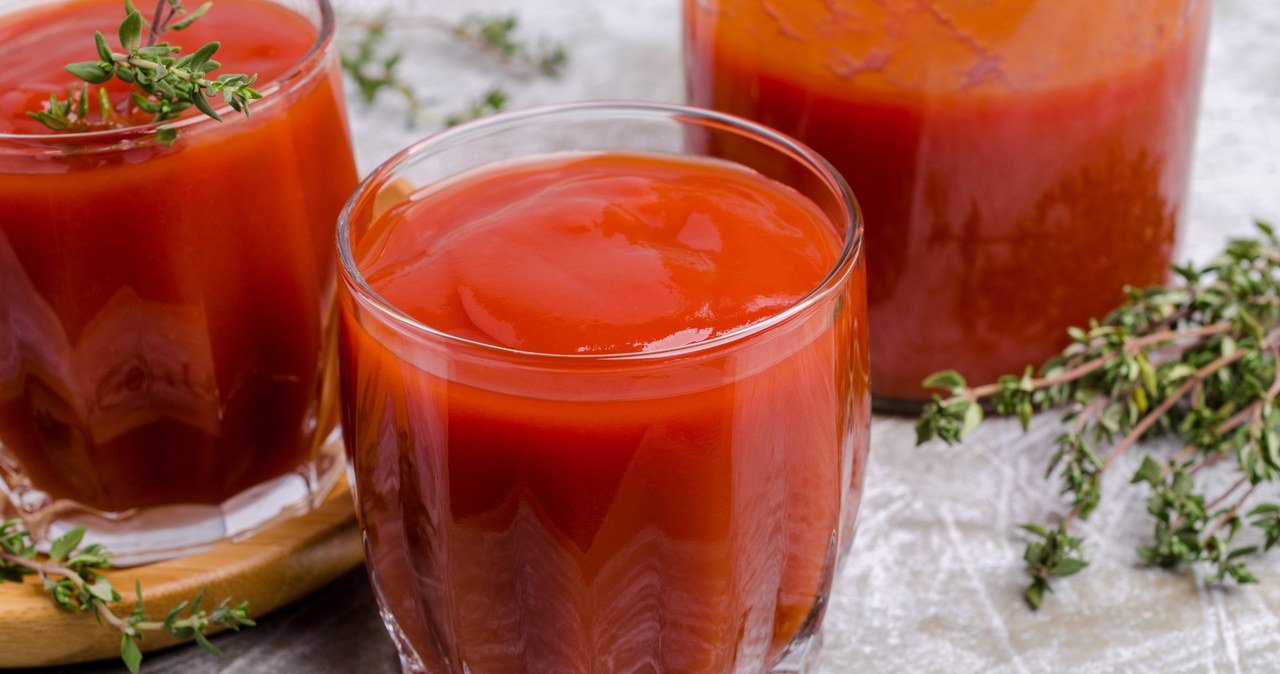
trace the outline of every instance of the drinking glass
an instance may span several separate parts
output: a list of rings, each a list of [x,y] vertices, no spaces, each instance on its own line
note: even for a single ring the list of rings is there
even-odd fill
[[[868,442],[869,399],[861,225],[855,199],[837,174],[811,150],[762,126],[718,113],[658,103],[583,103],[502,114],[438,133],[401,152],[368,177],[347,205],[339,222],[339,345],[344,433],[371,580],[387,626],[399,647],[406,672],[493,674],[515,672],[795,672],[811,659],[839,552],[851,538]],[[410,277],[431,278],[479,260],[477,284],[513,274],[545,312],[532,312],[525,324],[488,320],[490,334],[530,334],[555,342],[566,332],[597,334],[625,325],[655,296],[650,290],[617,297],[587,313],[614,318],[582,327],[575,318],[590,299],[558,306],[539,289],[558,285],[571,297],[599,296],[579,274],[584,250],[554,247],[574,229],[582,193],[560,202],[528,194],[561,188],[568,180],[539,178],[541,168],[494,181],[521,167],[614,161],[618,168],[602,182],[648,206],[632,210],[604,199],[596,242],[617,245],[650,225],[681,228],[683,240],[735,259],[730,234],[766,251],[751,267],[765,279],[788,273],[768,244],[728,229],[742,223],[706,222],[697,206],[698,171],[767,175],[784,165],[789,181],[776,188],[816,212],[835,247],[799,299],[720,335],[607,353],[510,347],[478,334],[488,315],[476,308],[478,284],[421,288],[465,303],[476,324],[463,329],[419,318],[434,298],[395,285]],[[644,264],[646,251],[599,273],[602,285],[651,288],[678,277]],[[660,189],[633,185],[630,163],[674,163],[678,176]],[[706,156],[725,143],[752,145],[754,157],[737,164]],[[707,293],[689,299],[714,306],[718,292],[676,285],[672,292]],[[410,232],[394,229],[407,212],[428,219]],[[658,214],[692,209],[664,226]],[[436,249],[458,252],[447,260],[426,257]]]
[[[0,99],[7,125],[0,134],[0,476],[8,504],[42,543],[77,525],[88,526],[88,541],[106,543],[123,564],[191,552],[317,505],[341,474],[342,454],[336,427],[333,302],[336,273],[331,243],[338,212],[357,182],[342,103],[332,9],[326,0],[223,0],[185,32],[164,36],[191,49],[207,30],[224,41],[217,58],[263,76],[249,117],[221,107],[221,123],[201,114],[168,123],[178,134],[170,146],[156,139],[156,125],[69,133],[25,126],[24,110],[37,109],[50,69],[5,63],[20,74]],[[124,14],[117,0],[79,0],[71,3],[5,2],[0,27],[19,27],[4,41],[25,63],[24,39],[47,45],[61,62],[94,59],[93,29],[112,37]],[[289,61],[271,62],[290,48],[298,54]],[[35,12],[45,18],[23,28]]]
[[[1164,283],[1183,216],[1210,5],[1209,0],[1017,0],[984,3],[967,0],[684,0],[685,56],[689,102],[758,120],[806,142],[833,163],[858,195],[866,216],[873,387],[878,406],[912,408],[929,395],[920,382],[933,372],[954,368],[977,385],[1042,362],[1070,342],[1065,328],[1100,318],[1124,299],[1126,288]]]

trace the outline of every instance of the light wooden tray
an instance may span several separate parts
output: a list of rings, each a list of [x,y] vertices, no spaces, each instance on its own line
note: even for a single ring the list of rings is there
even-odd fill
[[[349,491],[344,480],[318,509],[304,516],[269,527],[240,542],[229,543],[193,556],[109,572],[109,577],[124,599],[115,607],[120,615],[133,610],[135,579],[141,581],[147,612],[154,619],[162,619],[174,605],[194,597],[203,584],[208,586],[205,606],[215,606],[226,596],[248,601],[251,617],[258,618],[321,588],[362,563],[362,546]],[[98,626],[91,614],[65,612],[55,607],[34,577],[23,584],[0,583],[0,668],[31,667],[70,664],[118,657],[121,635],[115,628]],[[140,645],[145,652],[171,646],[176,641],[162,633],[147,633]]]

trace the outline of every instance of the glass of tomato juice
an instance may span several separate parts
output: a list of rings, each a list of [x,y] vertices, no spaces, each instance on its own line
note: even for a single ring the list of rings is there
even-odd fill
[[[250,118],[222,108],[222,122],[194,114],[168,123],[178,132],[171,147],[156,140],[156,124],[57,133],[26,117],[53,93],[63,97],[74,80],[63,65],[96,58],[92,32],[101,30],[115,50],[124,5],[117,0],[72,0],[65,2],[5,3],[0,22],[0,193],[0,473],[8,502],[39,540],[47,540],[74,525],[88,526],[88,540],[109,544],[118,561],[139,561],[191,551],[317,504],[342,472],[333,368],[333,300],[336,275],[331,242],[338,212],[357,181],[344,114],[333,34],[335,16],[327,1],[220,0],[187,30],[162,36],[190,51],[213,39],[221,41],[219,72],[257,73],[263,99],[253,102]],[[117,83],[107,87],[117,101],[128,99]]]
[[[685,60],[690,103],[749,117],[803,140],[832,162],[857,193],[867,221],[868,287],[874,391],[878,406],[910,408],[929,396],[921,381],[939,370],[955,369],[977,385],[1042,362],[1069,343],[1067,328],[1101,318],[1124,299],[1126,288],[1164,283],[1185,209],[1194,128],[1211,1],[1207,0],[1010,0],[1001,2],[846,0],[684,0]]]
[[[811,653],[838,554],[851,534],[868,442],[869,395],[860,217],[852,194],[834,171],[810,149],[759,125],[717,113],[663,104],[583,103],[500,115],[442,132],[402,152],[372,174],[349,202],[339,222],[339,348],[344,430],[371,579],[407,672],[492,674],[518,672],[793,672]],[[756,146],[764,168],[707,157],[707,149],[730,137]],[[769,176],[776,166],[788,166],[786,183]]]

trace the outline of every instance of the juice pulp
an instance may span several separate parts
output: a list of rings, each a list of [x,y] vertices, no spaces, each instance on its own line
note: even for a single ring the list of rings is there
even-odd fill
[[[24,10],[0,18],[0,134],[0,161],[0,444],[34,489],[107,512],[179,502],[215,503],[304,464],[335,421],[321,401],[330,346],[333,282],[332,231],[341,205],[356,183],[334,59],[317,54],[322,63],[254,105],[251,119],[227,111],[221,124],[210,120],[183,129],[172,148],[155,143],[150,134],[122,131],[97,138],[67,136],[64,142],[21,135],[50,133],[24,116],[54,91],[64,96],[72,79],[63,64],[95,58],[92,30],[101,30],[113,44],[124,6],[117,0],[86,0]],[[258,0],[221,0],[186,32],[165,34],[189,51],[217,37],[222,72],[258,72],[260,90],[298,65],[317,41],[317,28],[290,9]],[[34,40],[41,48],[18,48]]]
[[[815,625],[830,582],[845,495],[860,493],[869,400],[864,343],[863,265],[855,266],[848,286],[783,322],[716,345],[719,338],[783,312],[823,283],[844,242],[824,213],[797,192],[747,170],[714,160],[612,153],[550,156],[479,170],[420,192],[354,232],[353,259],[374,293],[419,322],[449,336],[408,333],[354,296],[341,295],[340,351],[346,436],[370,567],[381,603],[400,634],[432,672],[760,672],[794,639]]]
[[[691,103],[750,117],[803,140],[832,162],[857,194],[866,222],[874,392],[889,399],[921,399],[920,381],[936,370],[957,369],[976,384],[1042,361],[1067,343],[1065,328],[1102,316],[1122,300],[1124,288],[1164,282],[1185,200],[1209,2],[1063,2],[1055,0],[883,2],[864,0],[769,2],[761,0],[686,0],[686,69]]]

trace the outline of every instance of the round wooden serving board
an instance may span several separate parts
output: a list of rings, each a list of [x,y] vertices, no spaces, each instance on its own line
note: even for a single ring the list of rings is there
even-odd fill
[[[192,599],[204,584],[208,586],[204,606],[211,609],[227,597],[248,601],[251,617],[258,618],[321,588],[362,563],[362,547],[349,491],[344,480],[318,509],[306,515],[265,528],[245,540],[224,544],[203,553],[157,563],[113,571],[107,574],[124,599],[115,607],[117,614],[126,614],[133,609],[135,580],[140,580],[147,612],[152,619],[161,620],[179,602]],[[119,657],[121,634],[110,626],[100,627],[89,613],[67,613],[55,607],[34,577],[23,584],[0,583],[0,668],[51,666]],[[166,634],[148,632],[140,645],[145,652],[171,646],[176,642]]]

